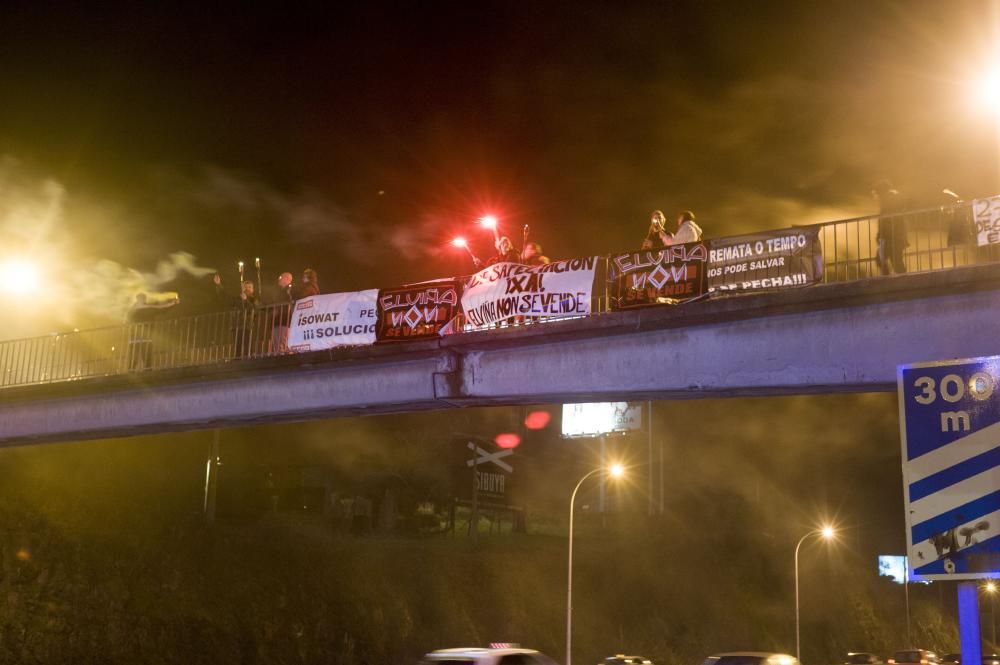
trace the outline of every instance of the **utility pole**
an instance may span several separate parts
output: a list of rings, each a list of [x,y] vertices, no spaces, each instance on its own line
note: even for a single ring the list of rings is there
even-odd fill
[[[206,523],[210,525],[214,524],[216,513],[218,478],[220,461],[220,439],[221,433],[220,429],[214,429],[206,464],[206,472],[203,507]]]

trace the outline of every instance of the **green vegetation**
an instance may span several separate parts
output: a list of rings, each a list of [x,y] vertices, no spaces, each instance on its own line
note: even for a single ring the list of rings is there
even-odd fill
[[[399,532],[358,538],[334,529],[321,513],[268,512],[258,519],[205,526],[201,514],[207,433],[2,451],[0,468],[0,663],[201,664],[412,664],[427,650],[508,640],[542,650],[562,661],[564,654],[566,554],[565,506],[580,463],[580,444],[532,439],[537,463],[518,463],[518,473],[531,471],[528,534],[483,535],[477,544],[460,534],[404,535]],[[675,409],[686,417],[671,421],[664,516],[646,517],[642,479],[622,491],[640,497],[602,527],[592,513],[580,512],[575,552],[574,662],[593,663],[622,650],[646,655],[660,665],[696,665],[708,653],[740,649],[794,651],[793,547],[819,516],[840,515],[844,535],[831,547],[813,539],[803,546],[801,559],[803,660],[808,665],[837,664],[848,650],[871,650],[884,656],[906,644],[902,587],[876,576],[875,553],[900,553],[898,449],[891,398],[865,396],[781,402],[783,422],[800,422],[784,439],[752,418],[760,400],[716,401]],[[327,440],[295,426],[225,433],[223,465],[240,456],[265,464],[267,454],[295,463],[322,455],[343,461],[342,472],[387,474],[406,481],[401,507],[425,500],[441,479],[412,480],[434,465],[428,434],[392,448],[389,429],[429,433],[440,415],[342,422]],[[912,587],[913,646],[943,650],[956,648],[953,585]],[[304,452],[267,435],[309,440]],[[579,497],[577,506],[594,505],[592,486]],[[393,452],[378,458],[379,444]],[[844,515],[864,516],[853,525]]]

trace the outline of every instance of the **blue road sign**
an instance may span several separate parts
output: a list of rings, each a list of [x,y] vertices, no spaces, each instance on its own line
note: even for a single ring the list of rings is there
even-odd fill
[[[1000,356],[907,365],[897,368],[908,552],[912,579],[974,579],[997,576],[1000,571]]]

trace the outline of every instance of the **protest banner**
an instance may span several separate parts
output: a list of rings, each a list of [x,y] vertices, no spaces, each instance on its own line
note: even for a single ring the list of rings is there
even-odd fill
[[[1000,244],[1000,196],[986,199],[976,199],[972,201],[972,208],[977,237],[977,246],[984,246],[994,244]]]
[[[680,302],[704,295],[706,291],[706,273],[707,249],[702,241],[648,250],[611,255],[608,276],[611,288],[611,309],[625,309],[650,305]]]
[[[461,290],[460,281],[453,280],[440,280],[379,290],[376,338],[378,342],[389,341],[402,341],[406,340],[437,337],[445,325],[452,321],[459,311],[459,294]]]
[[[805,286],[818,282],[822,277],[822,251],[818,236],[818,228],[794,228],[709,240],[708,284],[709,292],[753,291]]]
[[[475,326],[488,326],[515,316],[542,317],[572,317],[588,315],[591,311],[591,298],[597,257],[584,257],[535,266],[504,262],[492,265],[470,276],[461,299],[467,322]]]
[[[356,292],[318,295],[296,301],[293,307],[291,323],[288,334],[288,348],[294,351],[313,351],[341,346],[374,344],[376,337],[376,312],[377,288]]]

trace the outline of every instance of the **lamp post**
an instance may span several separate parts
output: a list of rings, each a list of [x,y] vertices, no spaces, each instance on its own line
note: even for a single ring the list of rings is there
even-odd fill
[[[994,647],[996,647],[996,623],[995,598],[997,586],[994,582],[990,581],[983,586],[984,591],[988,593],[990,598],[991,616],[991,641]]]
[[[624,473],[624,467],[620,464],[614,464],[606,468],[599,467],[592,470],[583,476],[576,485],[571,496],[569,517],[568,552],[568,562],[566,636],[566,665],[571,665],[572,623],[572,581],[573,559],[573,534],[575,497],[583,482],[593,475],[600,473],[606,473],[615,478],[620,478]]]
[[[835,534],[835,530],[830,526],[825,526],[820,529],[813,530],[805,534],[798,542],[795,549],[794,560],[795,602],[795,620],[796,642],[796,657],[801,663],[800,642],[800,615],[799,592],[799,551],[802,543],[812,536],[819,536],[825,540],[829,540],[833,538]]]

